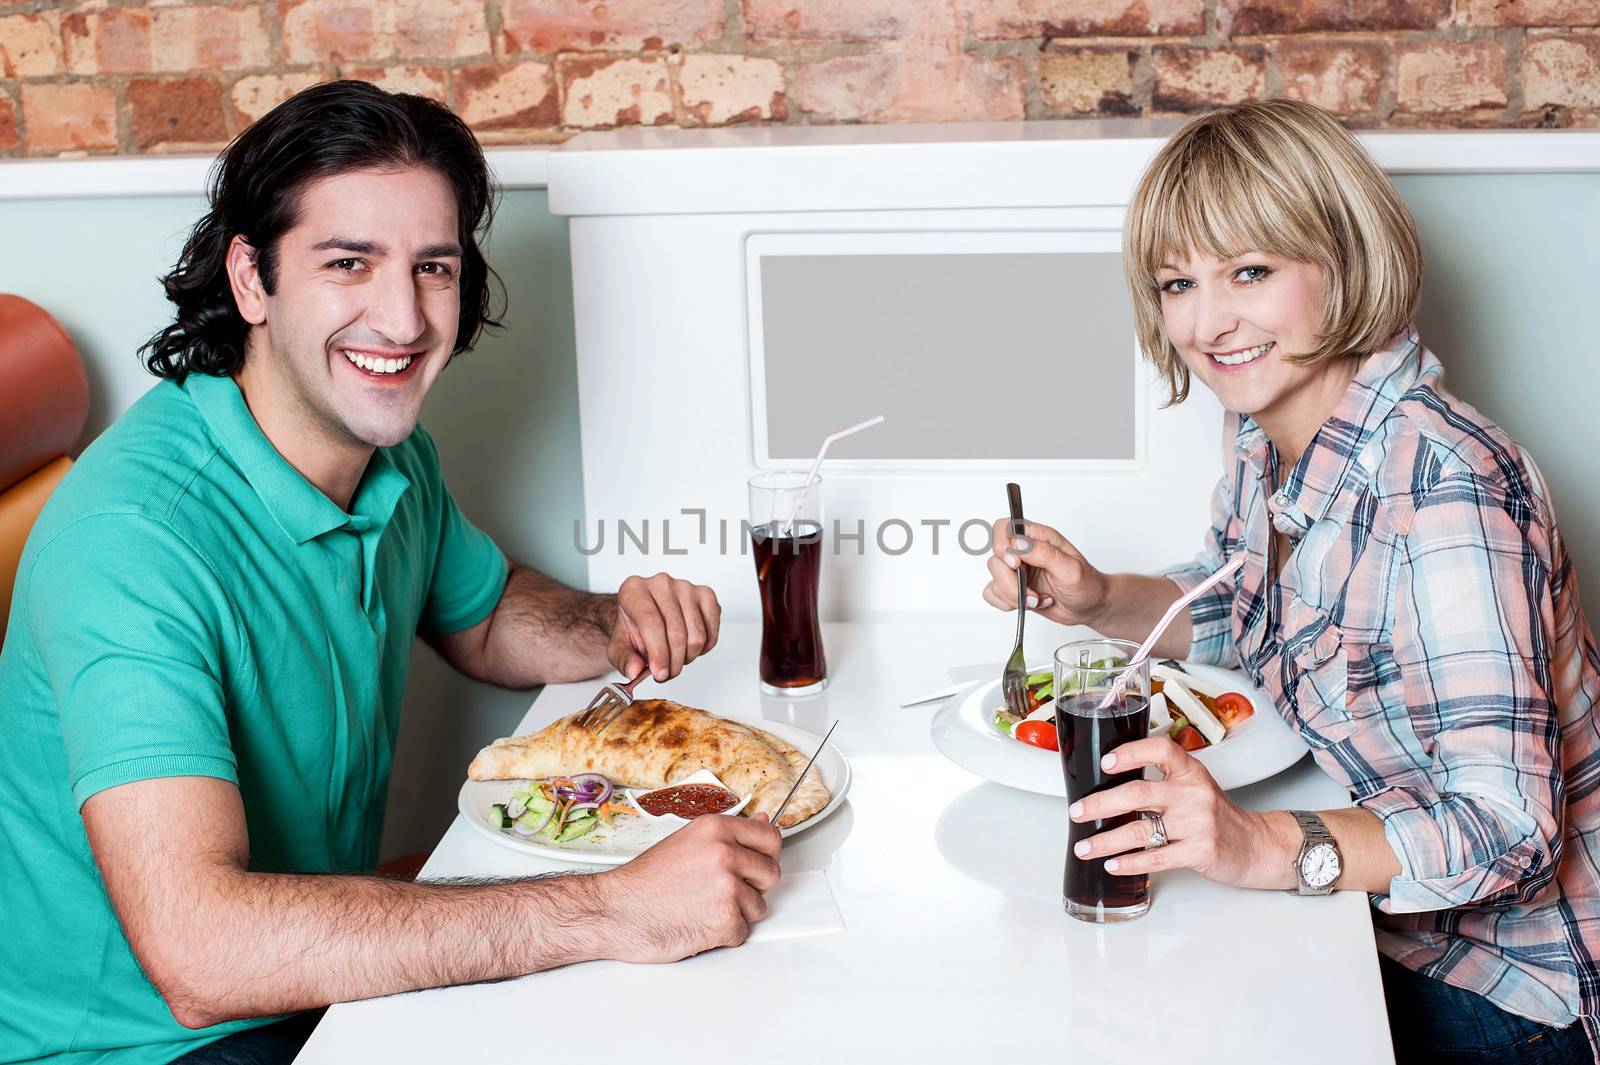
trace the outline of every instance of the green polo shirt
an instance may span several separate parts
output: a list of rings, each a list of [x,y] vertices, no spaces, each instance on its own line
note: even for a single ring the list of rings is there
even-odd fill
[[[410,650],[418,628],[444,633],[466,629],[489,615],[504,589],[508,564],[493,542],[463,517],[443,484],[435,445],[420,427],[403,444],[374,453],[347,514],[296,472],[262,435],[233,380],[192,374],[183,385],[159,383],[88,449],[45,506],[22,555],[0,667],[0,1059],[163,1063],[255,1021],[190,1032],[178,1025],[136,962],[99,879],[78,810],[95,793],[140,779],[209,776],[237,784],[246,814],[253,870],[310,872],[365,870],[375,866]]]

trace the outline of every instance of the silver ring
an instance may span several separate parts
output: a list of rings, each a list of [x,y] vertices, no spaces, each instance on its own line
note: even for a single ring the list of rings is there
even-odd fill
[[[1158,813],[1153,813],[1150,818],[1153,822],[1151,835],[1146,847],[1151,848],[1165,846],[1169,842],[1162,815]]]

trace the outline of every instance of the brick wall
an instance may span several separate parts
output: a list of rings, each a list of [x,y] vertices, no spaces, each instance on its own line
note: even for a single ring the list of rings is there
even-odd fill
[[[700,126],[758,122],[831,123],[1046,119],[1183,113],[1263,95],[1292,94],[1331,108],[1357,127],[1600,126],[1600,0],[577,0],[153,0],[143,3],[0,0],[0,156],[211,151],[292,91],[332,76],[356,77],[446,100],[490,143],[548,143],[585,129],[635,125]]]

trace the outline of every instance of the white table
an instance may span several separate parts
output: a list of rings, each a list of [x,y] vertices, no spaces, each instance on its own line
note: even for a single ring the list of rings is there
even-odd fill
[[[832,685],[809,700],[781,700],[760,695],[756,680],[758,625],[729,624],[715,650],[662,693],[731,717],[792,723],[820,734],[835,717],[842,721],[833,741],[849,756],[855,775],[848,801],[831,819],[785,844],[784,870],[824,870],[847,927],[843,933],[744,945],[661,967],[595,962],[502,983],[432,990],[331,1007],[298,1063],[603,1061],[638,1062],[742,1060],[813,1065],[822,1057],[855,1061],[885,1049],[906,1062],[1070,1061],[1296,1062],[1376,1065],[1393,1061],[1366,896],[1348,891],[1317,899],[1218,886],[1185,871],[1156,876],[1152,912],[1127,925],[1095,927],[1069,919],[1060,904],[1066,829],[1064,801],[1016,791],[980,779],[946,761],[929,741],[928,722],[937,704],[901,709],[900,699],[965,678],[967,668],[1006,652],[1013,628],[1008,615],[920,615],[825,626]],[[561,868],[481,838],[457,817],[421,875],[527,875]],[[1284,774],[1232,794],[1253,808],[1328,808],[1347,804],[1347,796],[1306,758]],[[593,682],[546,688],[517,730],[528,732],[583,704],[596,686]],[[1034,661],[1073,633],[1036,622],[1028,644]]]

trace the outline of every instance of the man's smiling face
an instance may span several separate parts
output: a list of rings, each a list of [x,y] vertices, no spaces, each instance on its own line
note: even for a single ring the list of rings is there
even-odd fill
[[[344,172],[312,182],[300,193],[296,224],[279,238],[272,294],[265,297],[264,345],[252,343],[246,369],[256,396],[264,389],[290,420],[343,450],[393,446],[408,438],[417,423],[425,397],[451,356],[459,323],[461,254],[455,197],[447,180],[429,167]]]

